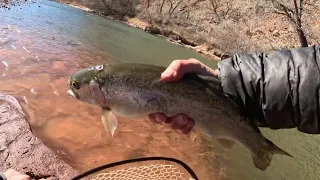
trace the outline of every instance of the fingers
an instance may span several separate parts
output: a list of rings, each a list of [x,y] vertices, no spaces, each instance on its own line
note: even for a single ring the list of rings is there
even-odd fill
[[[188,124],[189,119],[186,115],[182,114],[180,114],[175,116],[171,118],[168,119],[172,119],[171,122],[172,120],[171,125],[172,129],[181,129]]]
[[[33,179],[29,176],[25,174],[19,172],[13,169],[9,169],[5,172],[4,173],[8,180],[30,180]]]
[[[190,119],[187,115],[181,114],[174,116],[172,119],[171,127],[174,129],[178,129],[182,131],[182,133],[186,134],[190,133],[190,132],[194,126],[195,125],[195,121],[191,118]]]
[[[188,120],[188,124],[187,122],[186,126],[182,127],[181,131],[183,132],[181,133],[188,134],[189,134],[194,126],[195,125],[195,121],[193,119],[189,118]]]
[[[162,80],[168,81],[171,82],[177,81],[181,79],[185,74],[186,72],[187,74],[186,69],[187,69],[185,64],[187,63],[184,61],[174,60],[161,75]]]
[[[194,73],[202,75],[209,76],[218,77],[218,70],[214,70],[205,65],[196,59],[189,59],[187,60],[177,60],[173,61],[161,75],[161,79],[165,81],[172,82],[174,82],[180,80],[185,74],[190,73]]]
[[[196,59],[191,58],[193,59],[183,60],[177,60],[173,61],[161,75],[161,79],[165,81],[172,82],[179,81],[185,74],[189,73],[193,73],[206,76],[212,76],[217,78],[219,73],[219,71],[218,70],[214,70],[205,65]],[[164,113],[160,113],[149,114],[149,118],[152,122],[157,123],[166,123],[171,125],[172,129],[178,129],[182,131],[183,133],[187,134],[191,131],[195,124],[195,121],[187,116],[183,114],[179,114],[173,117],[167,117]]]
[[[166,122],[167,120],[167,116],[165,114],[161,113],[152,113],[154,114],[149,114],[149,118],[151,121],[151,122],[155,123],[159,123],[161,124]]]
[[[149,115],[149,119],[154,123],[159,123],[164,124],[162,123],[170,124],[170,125],[172,129],[181,130],[182,133],[186,134],[190,133],[195,124],[195,122],[191,117],[190,119],[187,115],[181,114],[179,114],[173,117],[167,117],[165,114],[161,113],[154,113]]]
[[[31,177],[27,175],[23,175],[21,179],[24,180],[32,180],[32,178]]]

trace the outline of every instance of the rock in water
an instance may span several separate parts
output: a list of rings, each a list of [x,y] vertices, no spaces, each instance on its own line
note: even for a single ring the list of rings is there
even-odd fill
[[[35,179],[39,179],[43,178],[48,179],[70,179],[80,173],[64,162],[51,150],[47,147],[33,134],[29,125],[26,119],[26,115],[17,100],[10,95],[0,94],[0,169],[4,170],[12,168],[22,173],[26,173]]]

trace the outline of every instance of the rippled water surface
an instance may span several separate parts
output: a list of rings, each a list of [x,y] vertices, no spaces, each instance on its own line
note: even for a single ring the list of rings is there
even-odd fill
[[[72,165],[82,170],[86,170],[107,163],[131,158],[147,156],[167,156],[176,158],[185,162],[194,169],[200,179],[319,179],[320,173],[320,153],[319,148],[320,140],[318,136],[302,134],[295,130],[279,131],[263,130],[263,133],[275,143],[292,154],[294,158],[276,156],[268,170],[263,172],[255,168],[247,150],[238,145],[227,152],[214,142],[207,144],[201,143],[200,139],[193,140],[188,136],[182,135],[166,127],[151,124],[148,120],[141,120],[119,119],[120,123],[112,142],[106,141],[106,136],[100,120],[100,109],[77,101],[69,97],[66,93],[67,89],[66,84],[68,77],[81,68],[93,65],[111,62],[140,62],[166,66],[174,59],[195,57],[213,68],[216,64],[191,51],[121,23],[113,21],[70,7],[49,1],[37,1],[37,3],[27,4],[7,10],[0,10],[0,90],[12,94],[19,100],[30,116],[29,120],[33,130],[45,143],[64,157]]]

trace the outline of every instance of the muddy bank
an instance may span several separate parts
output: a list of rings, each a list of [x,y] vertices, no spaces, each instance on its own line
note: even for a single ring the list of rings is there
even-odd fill
[[[47,147],[33,134],[29,125],[26,119],[27,117],[18,102],[14,97],[0,93],[0,170],[5,170],[11,168],[29,175],[35,179],[46,179],[55,180],[70,179],[80,173],[64,162],[51,150]]]

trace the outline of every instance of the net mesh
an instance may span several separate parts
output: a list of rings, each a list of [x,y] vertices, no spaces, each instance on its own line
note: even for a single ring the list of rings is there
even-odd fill
[[[100,173],[91,178],[93,180],[194,180],[188,173],[184,173],[183,170],[181,170],[173,165],[163,164],[150,164],[152,165],[148,165],[136,167],[132,167],[124,168],[122,169],[104,173]]]

